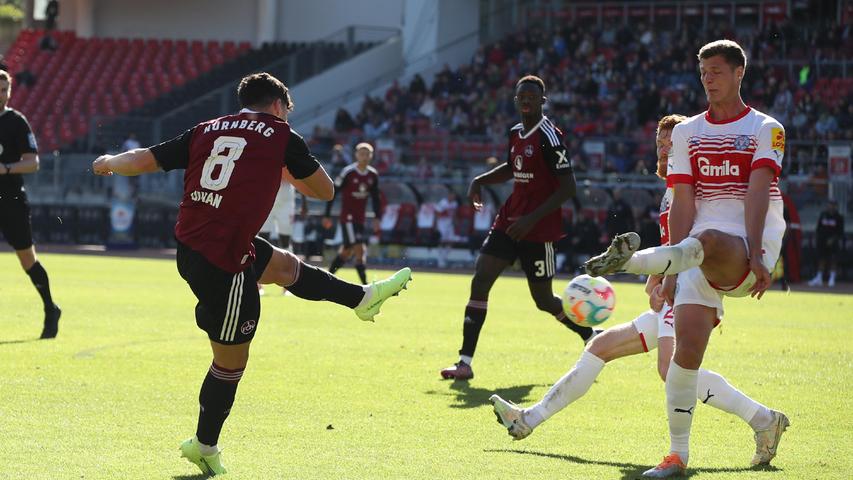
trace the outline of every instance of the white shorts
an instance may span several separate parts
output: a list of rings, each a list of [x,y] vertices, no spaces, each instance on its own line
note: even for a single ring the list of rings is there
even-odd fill
[[[437,222],[437,229],[440,235],[441,241],[445,242],[449,242],[454,241],[456,237],[453,224],[452,219],[442,219]]]
[[[722,300],[724,296],[735,297],[743,297],[749,295],[749,289],[755,284],[755,275],[749,269],[739,283],[733,286],[724,286],[712,285],[705,277],[700,267],[695,267],[678,274],[675,298],[675,306],[687,304],[701,305],[717,309],[717,318],[722,320],[724,312]],[[781,239],[769,241],[765,239],[763,246],[764,253],[763,258],[764,265],[772,272],[779,257],[781,246]],[[745,244],[747,239],[741,237]]]
[[[634,327],[638,332],[644,348],[646,352],[656,349],[658,345],[658,339],[664,337],[674,337],[674,309],[665,302],[660,312],[655,312],[651,309],[640,315],[632,321]]]
[[[293,186],[283,183],[278,192],[273,206],[269,216],[261,228],[260,232],[270,234],[274,233],[277,227],[278,235],[292,235],[295,208],[294,203]]]

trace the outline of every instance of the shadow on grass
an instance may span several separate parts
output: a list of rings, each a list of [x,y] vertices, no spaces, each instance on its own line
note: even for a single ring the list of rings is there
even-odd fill
[[[209,475],[198,473],[200,474],[190,474],[172,476],[173,480],[205,480],[211,478]]]
[[[534,456],[566,461],[577,464],[606,466],[619,468],[621,475],[620,480],[629,480],[640,479],[643,472],[654,465],[641,465],[630,463],[613,462],[609,461],[591,460],[576,456],[533,451],[528,450],[508,449],[484,449],[483,451],[487,453],[508,453]],[[684,477],[689,477],[696,473],[715,473],[760,471],[773,472],[781,472],[784,471],[772,465],[762,465],[764,466],[751,467],[747,466],[741,467],[705,468],[688,468],[687,473]]]
[[[0,341],[0,345],[18,344],[27,343],[37,342],[41,340],[43,340],[39,338],[32,338],[28,339],[10,340]]]
[[[441,395],[453,397],[456,402],[449,407],[463,409],[480,407],[491,403],[488,400],[492,394],[497,394],[503,398],[518,403],[524,403],[531,391],[534,387],[543,386],[547,387],[549,385],[538,385],[534,384],[515,386],[506,388],[490,389],[473,387],[466,381],[453,381],[449,386],[450,391],[431,390],[424,392],[429,395]]]

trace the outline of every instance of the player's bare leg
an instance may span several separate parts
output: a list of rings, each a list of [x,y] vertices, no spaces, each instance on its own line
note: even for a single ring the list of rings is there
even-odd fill
[[[579,326],[569,319],[564,312],[561,299],[554,295],[552,287],[552,279],[538,281],[532,281],[528,280],[528,285],[531,295],[538,309],[551,314],[562,324],[577,334],[585,343],[590,341],[594,337],[595,333],[592,328]]]
[[[62,311],[53,301],[50,289],[49,279],[46,271],[38,260],[34,246],[28,248],[15,251],[22,268],[27,274],[42,299],[45,314],[43,328],[40,338],[44,339],[55,338],[58,333],[58,324]]]
[[[486,317],[489,292],[497,279],[510,262],[492,255],[482,253],[477,257],[475,274],[471,282],[469,301],[465,309],[465,314],[463,326],[463,342],[459,353],[460,357],[458,362],[451,366],[444,369],[440,372],[443,379],[467,380],[474,377],[471,365],[480,333]]]
[[[360,280],[363,284],[367,284],[366,266],[367,248],[365,243],[360,243],[353,246],[353,257],[355,261],[355,268],[358,274]]]

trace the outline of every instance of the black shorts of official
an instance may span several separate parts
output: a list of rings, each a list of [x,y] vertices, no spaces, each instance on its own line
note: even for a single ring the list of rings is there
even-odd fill
[[[492,229],[487,236],[480,250],[481,254],[488,254],[514,263],[516,259],[520,260],[521,266],[526,275],[529,282],[551,281],[555,274],[555,250],[552,242],[515,241],[504,232]]]
[[[235,274],[221,269],[211,263],[200,253],[178,242],[177,255],[177,266],[180,274],[190,286],[198,301],[195,310],[197,326],[206,332],[210,340],[219,344],[234,345],[251,341],[257,329],[260,317],[260,299],[257,287],[257,282],[270,260],[273,253],[273,247],[264,239],[257,237],[253,240],[257,258],[247,269]]]
[[[0,194],[0,230],[8,243],[16,250],[24,250],[29,248],[33,245],[31,223],[30,209],[25,191],[21,191],[13,194]]]
[[[351,222],[342,222],[340,224],[342,232],[343,247],[348,248],[356,244],[366,244],[367,240],[365,234],[365,227],[363,223]]]
[[[829,241],[823,241],[817,242],[816,247],[818,259],[828,261],[832,261],[838,252],[839,250],[839,241],[835,240],[836,241],[831,240]]]

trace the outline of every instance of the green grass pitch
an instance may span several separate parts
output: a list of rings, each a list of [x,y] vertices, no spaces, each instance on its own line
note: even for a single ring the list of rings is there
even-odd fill
[[[522,278],[503,278],[495,285],[475,364],[476,378],[467,385],[441,381],[437,371],[456,360],[469,276],[424,274],[416,272],[409,290],[388,302],[375,324],[360,322],[350,311],[336,305],[303,301],[268,289],[250,361],[220,441],[224,462],[234,479],[542,479],[630,479],[660,460],[668,448],[663,385],[657,377],[653,353],[610,363],[587,395],[520,442],[514,442],[496,422],[486,398],[494,391],[522,405],[535,401],[574,364],[583,346],[578,338],[548,316],[536,310]],[[211,360],[207,338],[193,323],[193,297],[171,261],[49,254],[42,256],[56,299],[64,311],[57,340],[33,341],[41,329],[41,304],[13,254],[3,253],[0,264],[0,479],[200,479],[194,466],[179,457],[178,444],[195,432],[198,390]],[[728,314],[721,332],[714,332],[704,366],[724,374],[735,386],[771,407],[786,411],[792,423],[772,467],[759,472],[747,468],[754,448],[750,429],[735,417],[699,405],[693,431],[690,473],[701,479],[840,479],[852,476],[853,296],[774,292],[761,300],[735,299],[727,301]],[[617,314],[605,326],[627,321],[646,307],[639,284],[617,284]],[[343,277],[355,279],[354,270],[345,267]],[[554,288],[563,288],[568,278],[560,278]]]

